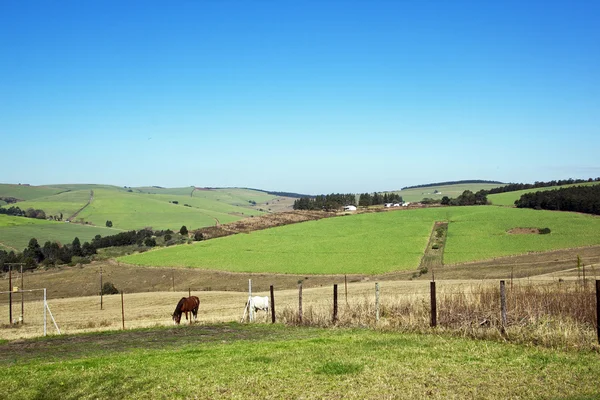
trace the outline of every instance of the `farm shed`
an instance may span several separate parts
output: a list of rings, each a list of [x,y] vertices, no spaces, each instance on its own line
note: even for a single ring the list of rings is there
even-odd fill
[[[344,211],[355,211],[357,210],[356,206],[353,205],[343,206]]]

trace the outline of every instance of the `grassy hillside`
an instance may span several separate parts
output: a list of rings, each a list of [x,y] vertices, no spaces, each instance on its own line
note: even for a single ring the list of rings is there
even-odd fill
[[[57,216],[62,213],[65,220],[84,206],[90,199],[91,194],[89,189],[81,189],[83,190],[68,191],[53,195],[42,197],[27,201],[20,202],[13,204],[23,210],[30,208],[44,210],[47,216]]]
[[[501,184],[457,184],[455,185],[450,185],[430,187],[425,187],[402,190],[396,193],[400,194],[404,201],[412,202],[416,202],[420,201],[424,198],[430,198],[436,200],[441,200],[443,196],[448,196],[450,198],[456,198],[466,190],[470,190],[474,193],[480,190],[488,190],[494,188],[504,186]],[[436,189],[439,193],[435,193]]]
[[[127,230],[148,227],[155,229],[179,229],[183,224],[190,229],[214,225],[218,222],[223,223],[231,222],[246,216],[263,214],[261,212],[237,207],[224,203],[219,203],[175,195],[116,192],[104,190],[95,190],[93,202],[80,213],[77,217],[96,225],[103,226],[107,220],[113,221],[113,227]],[[171,203],[176,200],[179,204]]]
[[[47,241],[58,241],[62,243],[71,243],[75,237],[79,237],[81,242],[89,241],[98,234],[103,236],[112,235],[120,232],[120,230],[93,226],[33,219],[29,218],[0,215],[0,244],[11,250],[15,249],[21,251],[26,247],[31,238],[36,238],[41,246]]]
[[[395,398],[479,398],[483,399],[596,398],[600,394],[596,378],[600,372],[600,361],[595,353],[560,351],[486,341],[479,341],[435,335],[387,333],[368,330],[288,328],[281,326],[228,324],[172,328],[160,328],[100,334],[55,337],[17,343],[0,343],[0,368],[3,378],[0,382],[0,391],[10,398],[86,399],[221,398],[333,398],[364,399]]]
[[[66,190],[61,188],[45,186],[31,186],[11,184],[0,184],[0,197],[13,197],[22,200],[29,200],[42,197],[49,196],[60,193]]]
[[[22,209],[32,208],[45,210],[47,216],[63,215],[63,220],[71,217],[88,203],[93,192],[93,202],[75,217],[75,221],[83,221],[98,226],[105,226],[106,220],[111,220],[115,228],[127,230],[148,227],[155,229],[179,229],[183,224],[192,229],[230,222],[244,218],[265,214],[259,210],[277,197],[259,191],[240,189],[192,190],[194,187],[178,188],[157,188],[153,187],[133,188],[124,188],[107,185],[88,185],[54,185],[50,188],[13,185],[0,185],[0,189],[9,197],[28,199],[14,204]]]
[[[167,248],[121,258],[124,262],[140,265],[159,266],[184,266],[240,272],[266,272],[324,274],[366,273],[373,274],[416,269],[422,256],[435,221],[449,221],[448,236],[443,260],[447,264],[489,259],[496,257],[582,246],[600,244],[600,218],[580,214],[480,206],[469,207],[446,207],[395,211],[347,216],[308,222],[228,237],[182,246]],[[551,228],[552,233],[547,235],[516,235],[506,232],[517,227]]]
[[[557,186],[523,190],[503,193],[494,194],[488,195],[488,199],[493,205],[506,206],[514,206],[515,201],[519,199],[523,194],[541,191],[553,190],[557,189],[570,187],[575,186],[581,186],[598,185],[598,182],[591,182],[589,183],[585,183],[570,185]]]

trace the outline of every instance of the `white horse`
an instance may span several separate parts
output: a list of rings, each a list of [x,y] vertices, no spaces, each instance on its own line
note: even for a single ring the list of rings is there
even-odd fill
[[[244,320],[247,311],[250,313],[251,307],[255,314],[260,310],[265,311],[265,318],[269,319],[268,318],[270,308],[269,297],[267,296],[254,296],[249,299],[250,305],[246,302],[246,308],[242,317],[242,321]]]

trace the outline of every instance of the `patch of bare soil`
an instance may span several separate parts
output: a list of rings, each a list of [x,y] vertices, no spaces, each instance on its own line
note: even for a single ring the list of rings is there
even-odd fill
[[[136,349],[153,349],[176,348],[194,343],[218,342],[272,338],[284,337],[290,332],[262,328],[258,325],[223,324],[211,325],[196,325],[175,327],[118,331],[107,332],[102,334],[55,336],[39,340],[22,339],[0,344],[0,364],[11,364],[37,358],[52,359],[58,359],[80,357],[95,353],[100,349],[110,352],[124,352]],[[306,335],[311,334],[308,329]]]
[[[532,228],[519,227],[508,230],[507,233],[512,234],[539,234],[539,229],[537,228]]]
[[[202,228],[197,230],[203,234],[205,239],[209,239],[226,236],[239,233],[248,233],[252,231],[259,230],[296,223],[321,219],[339,215],[335,212],[315,211],[290,211],[268,214],[262,216],[252,217],[226,224],[221,224],[217,226]]]

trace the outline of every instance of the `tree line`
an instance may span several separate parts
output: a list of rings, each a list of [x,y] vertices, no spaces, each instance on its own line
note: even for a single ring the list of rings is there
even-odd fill
[[[319,195],[312,197],[306,196],[295,200],[293,206],[294,210],[335,210],[340,209],[345,206],[358,204],[360,206],[382,205],[386,203],[402,203],[402,197],[395,193],[383,193],[376,192],[372,193],[363,193],[358,195],[351,193],[345,194],[335,193],[324,195]]]
[[[410,186],[403,187],[401,190],[421,188],[452,185],[461,184],[502,184],[504,183],[499,181],[483,180],[461,180],[457,181],[450,181],[434,183],[418,185]]]
[[[333,193],[332,194],[322,195],[318,195],[313,197],[305,196],[294,201],[293,210],[334,210],[339,209],[347,205],[352,205],[356,204],[356,195],[351,193],[347,194]]]
[[[39,209],[28,208],[27,210],[22,210],[16,206],[12,206],[7,208],[0,207],[0,214],[12,216],[16,216],[23,217],[41,219],[46,219],[46,214],[43,210]],[[62,213],[61,216],[62,219]]]
[[[589,214],[600,215],[600,185],[592,185],[590,186],[580,186],[528,193],[522,195],[519,200],[514,201],[517,208],[526,208],[580,212]]]
[[[54,241],[47,241],[42,247],[36,238],[30,239],[27,247],[21,252],[0,250],[0,263],[3,271],[8,271],[8,263],[24,263],[27,269],[33,269],[39,266],[51,266],[76,262],[83,263],[89,263],[98,250],[103,248],[136,245],[142,250],[160,245],[168,246],[189,241],[187,228],[183,225],[178,233],[168,230],[153,231],[149,229],[134,230],[107,236],[96,235],[91,242],[84,242],[82,245],[78,236],[69,244],[62,245]],[[193,236],[193,240],[199,241],[204,239],[203,234],[198,230]]]
[[[532,184],[518,183],[510,183],[504,186],[487,190],[487,194],[492,194],[509,192],[523,190],[539,188],[548,187],[559,186],[592,182],[600,182],[600,177],[593,179],[594,178],[584,179],[575,179],[555,180],[544,182],[536,182]]]

